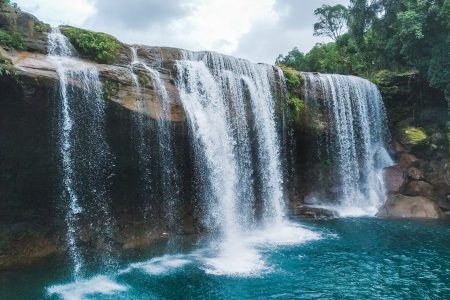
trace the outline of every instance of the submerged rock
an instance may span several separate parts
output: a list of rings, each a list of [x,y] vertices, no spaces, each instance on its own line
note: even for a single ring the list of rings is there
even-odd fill
[[[376,216],[384,218],[420,218],[437,219],[445,217],[445,215],[436,203],[429,199],[424,197],[411,197],[403,195],[393,195],[388,198],[386,202],[379,210]]]

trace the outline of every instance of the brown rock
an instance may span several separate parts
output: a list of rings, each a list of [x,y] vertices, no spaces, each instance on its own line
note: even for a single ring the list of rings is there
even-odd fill
[[[398,193],[401,189],[402,187],[405,183],[405,177],[401,169],[397,166],[392,166],[387,168],[386,168],[384,173],[384,177],[387,191],[390,193]]]
[[[0,256],[0,269],[8,268],[12,266],[29,264],[34,262],[40,259],[47,257],[60,251],[54,238],[42,237],[27,237],[29,238],[24,238],[11,242],[8,253],[3,253]]]
[[[400,154],[405,152],[405,151],[404,147],[397,141],[395,139],[392,143],[392,148],[396,154]]]
[[[423,171],[420,170],[414,167],[411,167],[408,169],[407,176],[410,180],[415,180],[417,181],[422,180],[424,179],[424,175]]]
[[[433,198],[434,196],[434,189],[432,185],[426,182],[422,181],[410,181],[406,186],[404,192],[405,195],[410,196],[421,196],[429,198]]]
[[[413,165],[413,163],[417,161],[418,159],[414,156],[410,154],[401,154],[398,161],[398,165],[401,170],[404,171],[406,170]]]
[[[305,205],[299,205],[301,206],[294,207],[293,213],[297,216],[304,218],[318,219],[329,218],[334,218],[339,216],[337,212],[329,209],[322,208]]]
[[[386,202],[379,210],[377,214],[378,217],[387,218],[420,218],[437,219],[445,217],[445,215],[436,203],[424,197],[410,197],[403,195],[393,195],[388,198]]]

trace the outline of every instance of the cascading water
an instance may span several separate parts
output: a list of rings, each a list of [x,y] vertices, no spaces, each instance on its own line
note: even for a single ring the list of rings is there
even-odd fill
[[[170,123],[170,108],[171,102],[166,88],[160,76],[160,73],[149,66],[144,61],[139,59],[136,48],[130,47],[132,56],[131,67],[132,75],[135,86],[138,91],[138,95],[142,93],[138,77],[134,71],[134,67],[138,66],[142,67],[145,74],[149,76],[153,85],[156,99],[159,104],[160,109],[157,113],[156,127],[156,134],[158,141],[158,146],[160,170],[159,185],[161,188],[161,194],[166,204],[165,211],[169,227],[175,229],[177,225],[174,214],[176,210],[176,204],[179,203],[180,191],[179,177],[177,171],[174,154],[173,143],[173,131]],[[144,99],[140,99],[142,107],[142,111],[146,111],[149,115],[149,109],[146,103],[145,95],[142,95]],[[145,126],[142,122],[148,123],[150,121],[143,119],[146,116],[141,115],[141,127]],[[144,148],[142,156],[148,156],[148,152]]]
[[[69,41],[56,27],[49,35],[49,61],[55,65],[60,80],[59,85],[59,101],[56,106],[57,133],[60,161],[62,173],[62,196],[63,204],[66,208],[66,219],[67,231],[66,236],[68,248],[73,264],[73,275],[76,280],[81,279],[85,265],[82,251],[78,243],[80,231],[88,229],[88,235],[94,235],[94,241],[106,250],[102,252],[101,260],[105,267],[113,263],[111,246],[113,221],[111,216],[109,204],[109,182],[108,178],[111,174],[111,159],[104,132],[105,128],[104,119],[105,109],[102,97],[102,88],[98,72],[95,67],[84,63],[74,58]]]
[[[383,179],[383,168],[394,164],[386,149],[388,134],[386,123],[386,116],[383,101],[380,93],[376,86],[367,80],[353,76],[331,75],[312,73],[302,73],[306,80],[305,89],[306,104],[324,113],[327,122],[326,145],[322,145],[327,151],[321,159],[334,162],[337,168],[340,189],[339,194],[340,209],[343,214],[375,214],[379,206],[383,204],[386,196]]]
[[[284,84],[283,79],[275,80],[281,73],[272,66],[261,64],[257,65],[246,61],[210,52],[184,53],[185,58],[177,62],[177,84],[183,106],[190,126],[199,177],[203,180],[203,197],[205,201],[206,223],[210,231],[216,233],[218,256],[207,261],[213,273],[240,273],[251,272],[253,267],[258,269],[259,253],[250,247],[249,235],[255,241],[265,243],[284,243],[281,231],[269,233],[258,231],[258,224],[264,228],[275,231],[281,228],[284,221],[284,201],[279,139],[275,119],[275,101],[273,92],[278,84]]]

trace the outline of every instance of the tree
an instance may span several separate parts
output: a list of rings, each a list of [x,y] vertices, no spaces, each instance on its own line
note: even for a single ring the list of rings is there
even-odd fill
[[[314,24],[314,36],[326,36],[332,38],[335,42],[344,31],[348,13],[347,8],[342,5],[337,5],[333,6],[327,5],[323,5],[323,6],[315,10],[314,13],[319,19],[319,22]]]
[[[304,68],[304,59],[305,55],[296,47],[294,49],[289,52],[286,56],[284,56],[280,54],[276,61],[276,64],[280,64],[288,66],[297,70],[303,70]]]

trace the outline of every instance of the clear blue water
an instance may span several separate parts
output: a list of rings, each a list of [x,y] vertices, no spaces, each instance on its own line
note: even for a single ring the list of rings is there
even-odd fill
[[[148,260],[146,264],[138,265],[130,269],[130,263],[124,263],[124,273],[106,277],[97,277],[83,285],[72,287],[66,297],[82,296],[86,299],[450,299],[450,221],[409,221],[397,220],[389,221],[372,218],[349,218],[342,219],[315,221],[302,221],[303,226],[321,234],[321,239],[296,245],[275,247],[261,247],[260,252],[267,268],[258,273],[246,276],[230,276],[209,274],[195,262],[186,263],[187,256],[168,256],[150,261],[149,253],[133,258],[136,262]],[[30,268],[0,273],[0,299],[60,299],[58,295],[48,296],[48,288],[57,284],[68,283],[68,268],[62,259],[53,259]],[[107,287],[109,279],[126,291],[111,292],[111,294],[85,294],[87,290]],[[138,267],[147,266],[146,271]]]

